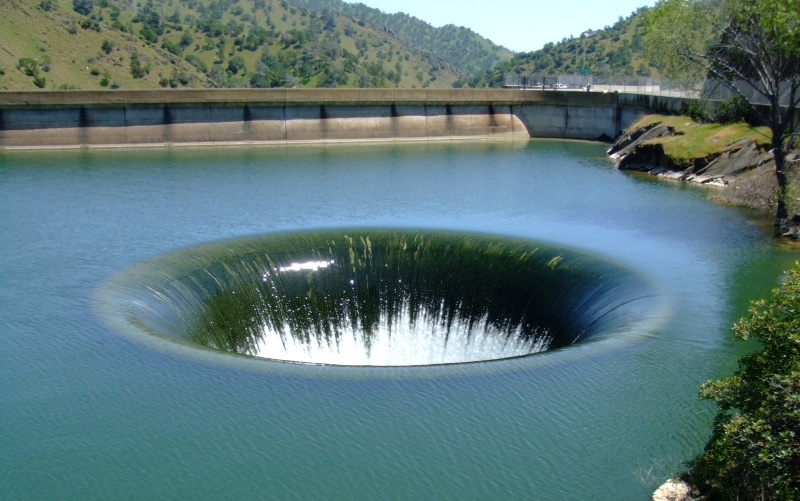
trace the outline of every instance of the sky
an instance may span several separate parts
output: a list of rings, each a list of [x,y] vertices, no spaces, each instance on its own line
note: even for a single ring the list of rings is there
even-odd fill
[[[556,42],[571,35],[576,36],[588,29],[600,29],[617,21],[620,16],[627,16],[639,7],[655,5],[653,0],[615,0],[603,2],[598,0],[457,0],[402,0],[357,0],[360,2],[388,13],[404,12],[428,22],[437,27],[450,24],[467,27],[498,44],[517,52],[537,50],[548,42]]]

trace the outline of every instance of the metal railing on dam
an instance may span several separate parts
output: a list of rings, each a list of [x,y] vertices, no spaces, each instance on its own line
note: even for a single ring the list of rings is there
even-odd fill
[[[613,138],[645,108],[664,105],[613,93],[475,89],[193,89],[181,90],[0,92],[0,149],[59,147],[116,147],[217,144],[262,144],[305,141],[378,141],[464,139],[518,137],[564,138],[597,140]],[[669,109],[680,104],[667,103]]]
[[[578,94],[574,93],[544,92],[498,89],[396,89],[371,88],[367,89],[245,89],[113,90],[85,91],[81,90],[47,91],[0,92],[0,108],[24,106],[92,106],[154,104],[207,104],[230,103],[272,104],[417,104],[519,104],[542,103],[565,104],[576,106],[601,106],[614,104],[614,97],[597,93]]]

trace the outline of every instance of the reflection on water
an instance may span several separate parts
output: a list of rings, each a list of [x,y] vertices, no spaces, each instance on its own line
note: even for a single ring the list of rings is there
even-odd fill
[[[634,329],[637,323],[651,316],[657,297],[643,279],[629,270],[588,255],[535,242],[477,235],[433,232],[354,230],[276,235],[235,240],[188,249],[147,261],[109,280],[103,296],[120,307],[114,314],[128,317],[151,332],[234,353],[297,362],[346,365],[422,365],[481,361],[527,355],[570,345],[598,335]]]

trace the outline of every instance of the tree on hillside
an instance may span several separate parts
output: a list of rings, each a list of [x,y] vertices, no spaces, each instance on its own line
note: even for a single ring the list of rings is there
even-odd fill
[[[749,317],[739,321],[733,328],[738,339],[754,338],[761,342],[763,350],[741,358],[734,377],[706,383],[701,388],[701,395],[717,403],[720,411],[716,418],[712,435],[703,453],[690,463],[690,480],[708,500],[771,500],[788,501],[800,499],[800,264],[796,263],[782,286],[774,291],[771,299],[752,302]]]
[[[779,194],[775,225],[785,233],[800,233],[800,215],[790,219],[786,203],[788,188],[786,154],[796,144],[798,137],[798,114],[796,109],[800,101],[800,0],[660,0],[655,9],[649,14],[647,48],[648,55],[669,73],[676,74],[700,73],[714,79],[737,95],[745,97],[753,92],[768,101],[768,106],[758,106],[748,102],[753,116],[770,128]]]
[[[94,7],[94,0],[73,0],[73,9],[74,11],[83,15],[89,15],[92,11]]]

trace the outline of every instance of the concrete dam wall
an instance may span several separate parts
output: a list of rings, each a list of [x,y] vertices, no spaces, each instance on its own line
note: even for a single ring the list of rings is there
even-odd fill
[[[627,103],[617,94],[553,91],[458,89],[449,90],[379,89],[206,89],[198,90],[1,92],[0,97],[0,149],[92,147],[119,147],[218,144],[257,144],[306,142],[425,140],[530,137],[596,140],[613,138],[640,113],[643,102],[634,100]]]

